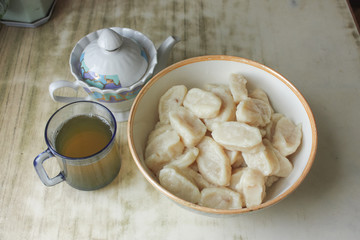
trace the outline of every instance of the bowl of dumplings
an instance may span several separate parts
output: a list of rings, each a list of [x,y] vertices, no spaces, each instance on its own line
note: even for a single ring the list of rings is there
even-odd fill
[[[176,63],[166,68],[153,77],[138,94],[131,109],[128,124],[128,142],[133,159],[146,180],[150,182],[155,189],[179,205],[196,212],[208,215],[236,215],[261,209],[274,205],[294,191],[301,183],[309,172],[315,158],[317,145],[317,130],[313,114],[305,98],[290,81],[275,71],[259,63],[239,57],[223,55],[211,55],[187,59]]]

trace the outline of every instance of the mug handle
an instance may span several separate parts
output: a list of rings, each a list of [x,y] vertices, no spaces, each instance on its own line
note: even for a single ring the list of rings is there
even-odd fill
[[[51,98],[55,101],[59,102],[70,103],[76,101],[87,100],[91,100],[91,97],[89,96],[85,98],[81,97],[66,97],[55,95],[55,91],[58,89],[65,88],[70,88],[74,90],[77,92],[80,86],[77,82],[71,82],[63,80],[59,80],[59,81],[52,82],[49,86],[49,91]]]
[[[52,186],[57,184],[65,180],[65,178],[62,172],[61,172],[56,176],[52,178],[49,178],[43,166],[43,162],[48,159],[54,156],[49,149],[47,149],[36,157],[34,160],[33,164],[36,171],[41,181],[47,186]]]

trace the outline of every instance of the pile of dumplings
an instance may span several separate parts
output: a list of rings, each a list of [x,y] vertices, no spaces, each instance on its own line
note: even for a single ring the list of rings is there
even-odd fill
[[[301,124],[296,125],[283,114],[274,112],[267,95],[262,89],[255,89],[250,92],[247,87],[247,80],[240,74],[232,74],[227,85],[208,84],[201,88],[192,88],[188,90],[185,85],[177,85],[170,88],[160,99],[158,107],[159,121],[148,137],[145,153],[145,163],[158,179],[160,184],[170,192],[182,199],[203,206],[219,209],[237,209],[256,206],[261,204],[266,194],[266,188],[269,187],[281,177],[288,177],[294,166],[288,158],[301,145],[302,133]]]

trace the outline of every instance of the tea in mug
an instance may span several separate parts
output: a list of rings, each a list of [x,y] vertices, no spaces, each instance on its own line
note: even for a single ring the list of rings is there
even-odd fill
[[[92,190],[100,188],[111,182],[119,172],[121,165],[121,161],[118,154],[117,145],[113,146],[115,141],[111,141],[111,146],[108,146],[113,134],[110,126],[106,120],[94,115],[80,115],[66,121],[59,129],[55,139],[55,148],[57,152],[64,156],[72,159],[65,158],[61,161],[66,161],[66,164],[59,163],[62,167],[68,184],[78,189],[85,190]],[[91,162],[87,159],[82,159],[91,156]],[[109,148],[101,152],[106,146]]]
[[[100,151],[105,148],[110,141],[112,136],[112,132],[109,125],[106,121],[95,115],[79,115],[65,122],[60,128],[56,136],[55,145],[56,151],[62,155],[67,157],[74,158],[81,158],[90,156]]]

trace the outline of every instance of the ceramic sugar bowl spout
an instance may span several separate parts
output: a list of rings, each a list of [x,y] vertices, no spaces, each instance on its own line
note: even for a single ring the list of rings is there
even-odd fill
[[[76,44],[71,53],[69,62],[71,71],[76,80],[75,82],[71,82],[62,80],[51,83],[49,87],[50,95],[54,101],[63,102],[71,102],[85,99],[77,97],[65,97],[56,95],[55,90],[62,88],[70,88],[77,91],[81,86],[88,94],[87,100],[95,100],[107,106],[114,114],[118,121],[126,121],[133,101],[137,94],[148,80],[155,74],[168,65],[167,62],[173,46],[180,40],[176,37],[170,36],[156,49],[151,41],[143,34],[137,31],[126,28],[112,27],[114,28],[103,29],[93,32],[84,37]]]

